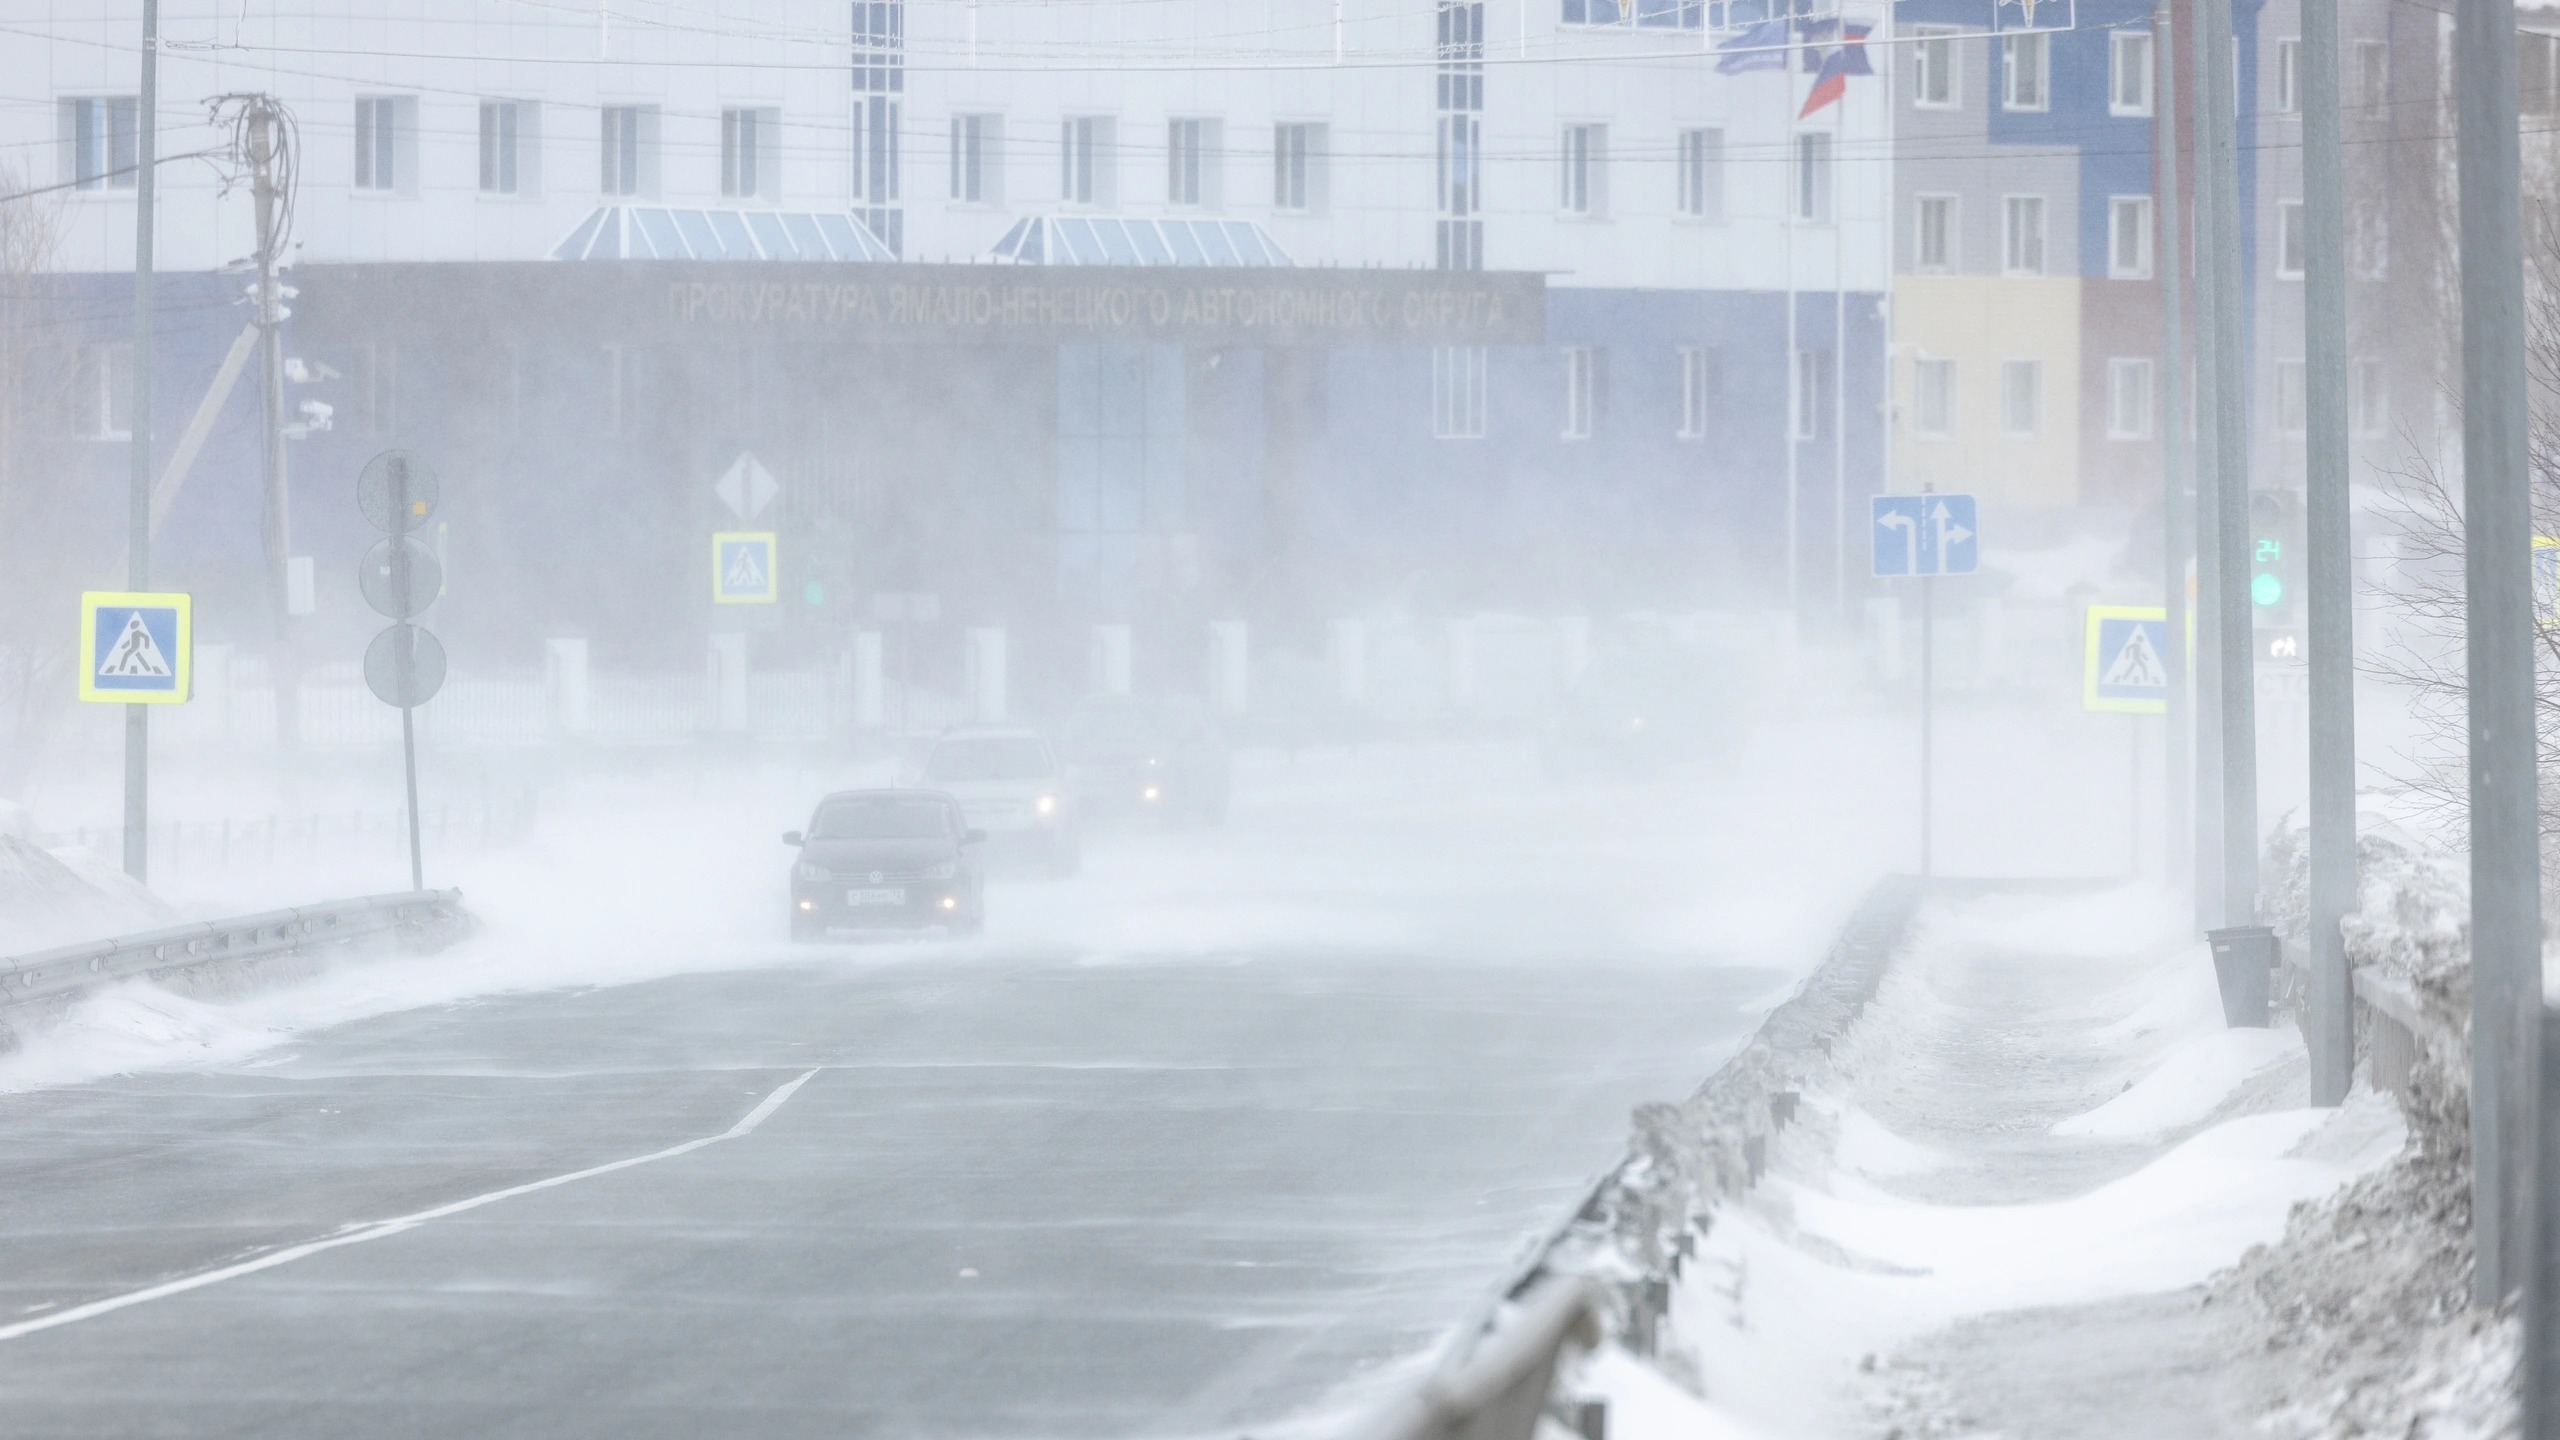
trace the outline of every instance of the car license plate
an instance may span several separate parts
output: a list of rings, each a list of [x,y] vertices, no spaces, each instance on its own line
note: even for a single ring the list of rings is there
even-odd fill
[[[868,888],[848,891],[847,904],[853,906],[876,905],[903,905],[907,895],[903,888]]]

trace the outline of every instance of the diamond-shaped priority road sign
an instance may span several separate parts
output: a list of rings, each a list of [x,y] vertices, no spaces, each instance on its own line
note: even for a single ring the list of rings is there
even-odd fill
[[[182,703],[190,698],[191,649],[191,596],[183,593],[86,592],[82,593],[79,692],[80,700],[113,703]]]
[[[1978,526],[1975,496],[1959,493],[1920,493],[1871,496],[1872,574],[1887,578],[1970,574],[1978,568]]]
[[[769,506],[779,491],[779,481],[749,452],[742,452],[713,484],[714,494],[741,523],[752,522]]]

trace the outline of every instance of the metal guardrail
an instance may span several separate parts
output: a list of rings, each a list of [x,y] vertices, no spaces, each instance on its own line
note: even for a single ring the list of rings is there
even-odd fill
[[[1446,1358],[1418,1388],[1400,1397],[1359,1433],[1363,1440],[1532,1440],[1547,1405],[1548,1394],[1567,1345],[1594,1348],[1601,1340],[1599,1288],[1581,1277],[1557,1276],[1542,1280],[1522,1297],[1516,1312],[1477,1345]]]
[[[459,889],[378,895],[176,927],[40,951],[0,961],[0,1007],[28,1003],[103,984],[221,961],[266,958],[348,943],[368,937],[463,923]]]

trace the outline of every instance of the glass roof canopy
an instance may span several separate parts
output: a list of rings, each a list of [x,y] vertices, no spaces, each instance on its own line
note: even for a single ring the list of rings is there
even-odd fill
[[[565,260],[636,259],[862,261],[889,263],[898,259],[865,226],[846,213],[708,209],[647,206],[603,206],[591,214],[552,252],[552,258]]]
[[[1020,221],[988,252],[991,259],[1024,264],[1143,266],[1291,267],[1295,262],[1256,224],[1241,220],[1132,218],[1107,216],[1034,216]]]

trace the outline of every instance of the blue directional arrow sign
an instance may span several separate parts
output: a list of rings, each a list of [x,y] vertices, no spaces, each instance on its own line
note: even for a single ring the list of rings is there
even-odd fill
[[[1969,574],[1978,569],[1978,529],[1975,497],[1969,494],[1878,495],[1871,498],[1872,573],[1880,578]]]

